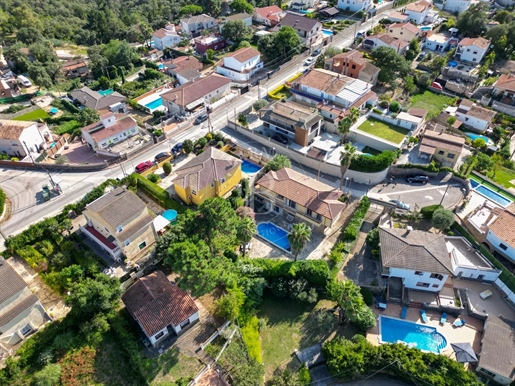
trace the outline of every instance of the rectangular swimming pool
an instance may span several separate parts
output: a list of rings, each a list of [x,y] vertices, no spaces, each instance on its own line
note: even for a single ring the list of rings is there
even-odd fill
[[[242,172],[246,173],[247,174],[253,174],[258,172],[262,167],[253,163],[249,161],[244,159],[242,164],[241,167]]]
[[[384,316],[380,316],[379,325],[379,333],[380,343],[403,343],[409,346],[438,354],[447,347],[447,340],[442,334],[438,332],[436,328],[412,322]]]
[[[512,201],[496,192],[492,190],[472,179],[469,179],[470,183],[473,189],[480,194],[497,203],[504,207],[509,206],[512,202]]]
[[[257,225],[257,231],[259,236],[280,248],[290,253],[291,249],[290,243],[288,239],[288,232],[272,223],[268,222],[264,222]]]
[[[151,112],[157,108],[162,106],[162,99],[160,96],[159,98],[149,103],[145,104],[146,107],[150,109]]]

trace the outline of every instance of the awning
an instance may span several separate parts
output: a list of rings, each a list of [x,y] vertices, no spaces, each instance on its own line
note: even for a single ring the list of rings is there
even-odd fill
[[[170,224],[170,220],[169,222],[167,219],[160,215],[157,216],[157,217],[153,219],[153,223],[155,231],[158,232],[160,231]]]
[[[419,153],[424,153],[429,155],[433,155],[436,149],[433,147],[428,146],[421,144],[420,146]]]
[[[465,342],[467,343],[460,343],[452,344],[451,342],[451,346],[455,352],[457,361],[463,363],[474,362],[478,362],[477,356],[476,355],[471,345],[472,344]]]

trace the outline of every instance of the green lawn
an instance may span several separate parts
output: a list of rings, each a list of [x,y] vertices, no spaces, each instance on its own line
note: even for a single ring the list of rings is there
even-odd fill
[[[287,366],[292,363],[292,355],[295,349],[304,349],[338,336],[353,337],[354,331],[348,326],[340,326],[335,315],[327,310],[334,307],[334,303],[326,301],[320,301],[316,307],[312,304],[297,302],[292,300],[270,296],[265,296],[263,302],[259,308],[258,317],[267,319],[267,326],[261,330],[261,340],[266,379],[270,379],[276,369]]]
[[[422,94],[414,95],[411,99],[411,108],[420,108],[428,110],[428,114],[427,119],[430,119],[440,114],[443,110],[443,109],[452,104],[454,98],[447,96],[434,93],[430,91],[426,91]]]
[[[500,185],[505,187],[506,188],[515,187],[515,185],[510,181],[515,180],[515,171],[504,167],[500,167],[495,174],[494,178],[493,173],[490,177],[490,178]]]
[[[34,121],[36,120],[49,118],[50,116],[46,111],[40,108],[29,113],[20,116],[16,118],[14,118],[14,120],[23,121]]]
[[[404,138],[409,131],[406,129],[392,125],[386,123],[373,118],[368,118],[365,122],[358,127],[357,129],[384,139],[394,143],[400,143]]]
[[[515,201],[515,196],[501,190],[496,186],[492,184],[473,174],[472,174],[468,177],[471,179],[498,193],[500,195],[512,201]],[[501,167],[497,173],[498,177],[501,173],[502,175],[501,169],[505,169]],[[514,172],[508,169],[506,169],[506,170],[511,173],[515,173]],[[499,183],[495,178],[489,177],[493,180]],[[506,173],[504,177],[507,178],[508,173]]]
[[[190,357],[180,353],[176,348],[172,347],[161,355],[159,358],[149,359],[144,359],[144,375],[150,385],[155,385],[164,384],[169,385],[181,378],[185,378],[194,377],[201,369],[203,367],[201,362],[196,358]]]

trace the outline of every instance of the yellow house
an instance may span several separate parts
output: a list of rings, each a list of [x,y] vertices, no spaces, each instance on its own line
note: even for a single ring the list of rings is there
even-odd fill
[[[421,36],[422,32],[418,27],[414,25],[409,22],[403,23],[395,23],[387,27],[387,31],[389,35],[394,37],[394,38],[402,40],[409,43],[414,39],[418,39]]]
[[[83,213],[88,223],[81,228],[83,233],[94,242],[114,260],[121,261],[123,255],[129,261],[135,262],[144,257],[150,252],[150,248],[155,242],[156,237],[152,218],[149,214],[146,204],[134,193],[122,187],[118,187],[87,205]]]
[[[424,158],[428,158],[430,161],[433,157],[437,160],[444,166],[454,167],[459,159],[465,142],[465,138],[452,135],[446,134],[441,131],[434,131],[426,130],[421,141],[419,149],[419,157]]]
[[[242,161],[213,147],[212,146],[180,168],[176,170],[177,176],[173,181],[175,190],[181,199],[187,204],[192,204],[199,205],[207,199],[217,197],[225,197],[241,181],[242,177],[241,167]]]
[[[264,175],[256,184],[255,189],[254,200],[261,203],[268,209],[278,214],[285,212],[288,214],[306,222],[322,232],[327,228],[331,228],[339,219],[343,210],[347,206],[338,200],[344,193],[340,190],[316,180],[308,177],[289,168],[284,168],[277,171],[271,171]]]

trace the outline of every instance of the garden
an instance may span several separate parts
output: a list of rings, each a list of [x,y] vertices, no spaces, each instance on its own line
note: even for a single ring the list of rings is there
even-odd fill
[[[31,121],[44,120],[50,117],[50,115],[43,109],[40,108],[33,111],[14,118],[14,120],[23,121]]]
[[[434,93],[430,91],[426,91],[420,94],[414,95],[411,99],[410,108],[419,108],[424,109],[428,111],[427,119],[431,119],[439,115],[446,107],[455,105],[456,102],[456,98]]]
[[[401,143],[409,131],[406,129],[393,125],[392,125],[370,117],[366,120],[356,129],[397,144]]]

